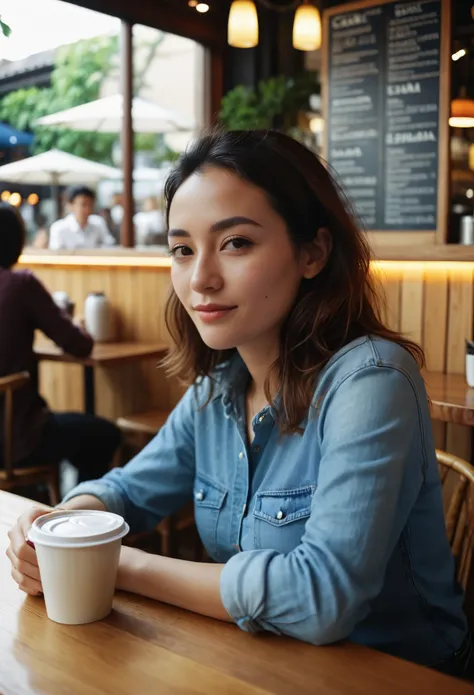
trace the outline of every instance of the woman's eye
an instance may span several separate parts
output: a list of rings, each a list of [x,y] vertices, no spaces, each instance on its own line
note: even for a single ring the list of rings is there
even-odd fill
[[[253,244],[249,240],[239,237],[234,238],[230,239],[225,243],[224,248],[228,248],[231,250],[240,250],[240,249],[249,247]]]
[[[176,246],[171,249],[170,248],[169,254],[173,257],[179,259],[188,256],[192,254],[192,250],[188,247],[184,245],[176,245]]]

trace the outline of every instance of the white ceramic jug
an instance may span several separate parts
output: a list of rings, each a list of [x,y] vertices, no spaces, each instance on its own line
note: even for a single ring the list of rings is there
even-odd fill
[[[107,342],[113,340],[113,322],[112,309],[109,301],[103,292],[95,292],[88,295],[85,302],[85,323],[86,329],[96,342]]]

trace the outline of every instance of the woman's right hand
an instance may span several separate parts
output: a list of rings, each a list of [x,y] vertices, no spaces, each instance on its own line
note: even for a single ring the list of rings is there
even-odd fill
[[[42,587],[36,552],[32,543],[27,540],[27,535],[30,528],[35,519],[50,512],[50,508],[35,506],[23,513],[18,519],[17,522],[8,533],[10,543],[7,549],[6,554],[12,565],[11,575],[18,585],[21,590],[31,595],[38,595],[42,594]]]

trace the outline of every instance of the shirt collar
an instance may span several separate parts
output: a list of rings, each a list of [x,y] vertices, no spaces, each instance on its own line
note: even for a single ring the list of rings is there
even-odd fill
[[[239,405],[244,397],[250,380],[250,375],[245,363],[237,351],[228,360],[217,367],[213,376],[214,390],[212,401],[222,398],[222,403],[226,415],[230,416],[233,412],[238,418],[239,414]],[[276,420],[276,411],[280,402],[280,396],[278,393],[275,399],[275,407],[268,406],[263,410],[268,410]]]
[[[68,224],[71,230],[75,233],[80,233],[84,234],[87,230],[89,226],[89,218],[84,228],[81,227],[74,214],[70,212],[66,219],[68,220]]]

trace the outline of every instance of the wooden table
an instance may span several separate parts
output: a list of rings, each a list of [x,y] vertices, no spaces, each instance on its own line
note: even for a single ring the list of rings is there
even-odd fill
[[[470,388],[467,384],[464,374],[446,374],[435,372],[424,371],[423,375],[431,402],[431,410],[432,418],[436,420],[440,420],[447,423],[453,423],[474,427],[474,388]]]
[[[24,596],[11,579],[9,562],[5,555],[8,540],[7,531],[31,501],[0,491],[0,694],[5,695],[147,695],[154,693],[180,695],[266,695],[398,695],[402,692],[406,695],[473,695],[474,685],[450,678],[428,669],[349,643],[320,648],[277,636],[246,634],[233,625],[216,621],[122,592],[117,593],[112,614],[103,621],[81,626],[58,625],[47,619],[43,599]]]
[[[68,362],[83,365],[84,393],[84,411],[91,414],[95,414],[95,400],[94,367],[98,366],[107,367],[145,359],[162,357],[168,348],[163,344],[149,344],[136,342],[96,343],[91,354],[88,358],[81,359],[65,353],[52,342],[42,339],[35,342],[34,348],[38,361]],[[38,373],[31,376],[38,383]]]

